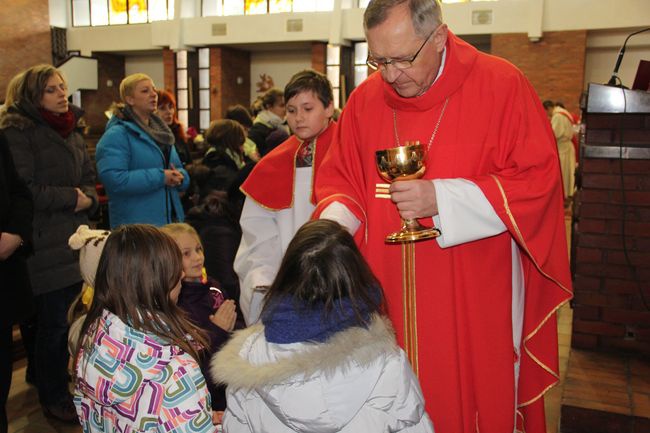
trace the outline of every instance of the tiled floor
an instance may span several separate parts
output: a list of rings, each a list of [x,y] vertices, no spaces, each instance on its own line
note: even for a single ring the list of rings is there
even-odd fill
[[[15,363],[11,389],[7,406],[7,411],[9,422],[9,426],[8,433],[81,433],[81,426],[72,424],[65,424],[45,417],[39,405],[36,389],[25,382],[25,361],[24,359]]]

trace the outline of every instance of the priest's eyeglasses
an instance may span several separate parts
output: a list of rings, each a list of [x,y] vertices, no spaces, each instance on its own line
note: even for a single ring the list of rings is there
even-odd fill
[[[415,54],[409,59],[387,59],[381,60],[375,59],[369,55],[367,58],[366,63],[371,69],[376,70],[382,67],[385,69],[390,65],[394,66],[397,69],[401,70],[408,69],[412,67],[413,63],[433,34],[435,33],[438,28],[436,28],[429,34]]]

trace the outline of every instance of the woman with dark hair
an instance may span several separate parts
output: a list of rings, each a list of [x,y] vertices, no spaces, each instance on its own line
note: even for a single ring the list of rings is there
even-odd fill
[[[256,162],[261,158],[259,151],[255,142],[248,136],[250,129],[253,125],[253,120],[250,113],[243,105],[238,104],[229,107],[226,111],[224,118],[236,121],[243,126],[247,136],[243,148],[245,157],[249,159],[252,162]]]
[[[133,224],[120,227],[108,236],[98,263],[93,299],[80,330],[80,340],[72,344],[77,353],[75,365],[75,405],[84,432],[95,433],[148,431],[214,433],[216,429],[212,421],[215,417],[211,409],[206,384],[198,363],[200,349],[206,347],[208,343],[203,332],[188,320],[176,303],[180,294],[183,271],[182,255],[173,239],[151,225]]]
[[[176,101],[172,93],[165,90],[157,90],[158,100],[156,113],[167,125],[171,130],[175,138],[175,147],[183,166],[193,163],[187,141],[187,137],[184,126],[179,121],[177,114],[177,108]]]
[[[276,88],[271,88],[265,92],[261,98],[262,110],[256,116],[254,120],[253,125],[248,132],[248,137],[255,142],[260,154],[264,154],[265,141],[267,136],[274,130],[279,128],[283,129],[288,133],[289,131],[285,121],[286,112],[284,94],[283,90]]]
[[[299,229],[289,245],[275,280],[266,294],[260,323],[235,333],[232,339],[213,357],[212,374],[227,385],[228,406],[223,420],[224,431],[231,433],[258,431],[285,433],[297,431],[386,432],[433,433],[432,423],[425,411],[421,390],[404,351],[397,346],[391,324],[382,314],[383,294],[378,281],[363,258],[350,234],[337,223],[329,220],[316,220],[307,223]]]
[[[228,191],[232,184],[238,173],[245,165],[243,150],[243,146],[246,137],[244,129],[239,123],[233,120],[225,119],[212,121],[204,136],[206,141],[210,147],[207,150],[203,159],[203,164],[209,167],[213,170],[215,176],[222,180],[214,188],[223,191]]]
[[[106,126],[106,130],[97,145],[96,158],[99,177],[105,188],[109,199],[109,219],[112,228],[125,224],[145,223],[161,226],[172,222],[183,221],[184,213],[179,194],[189,186],[189,176],[184,168],[174,145],[176,139],[173,133],[161,118],[155,114],[157,107],[157,93],[151,77],[138,73],[130,75],[123,79],[120,85],[120,94],[122,102],[113,105],[111,118]]]
[[[35,254],[28,259],[28,267],[33,290],[37,320],[35,357],[36,379],[40,402],[46,415],[65,421],[76,421],[76,415],[68,389],[68,353],[66,349],[68,326],[66,315],[70,305],[80,291],[82,282],[77,256],[69,249],[67,241],[79,225],[88,224],[88,215],[93,213],[97,206],[95,187],[95,174],[78,123],[82,114],[81,110],[69,104],[66,84],[60,72],[51,65],[38,65],[21,72],[13,82],[11,103],[0,116],[0,129],[5,135],[18,173],[26,182],[33,196],[35,210],[33,223],[34,235],[33,246]]]
[[[3,301],[0,305],[0,433],[7,433],[8,423],[5,409],[12,378],[12,326],[30,317],[32,312],[31,289],[26,261],[26,257],[31,248],[33,208],[31,194],[27,186],[17,173],[10,152],[3,135],[0,134],[0,278],[3,286]]]

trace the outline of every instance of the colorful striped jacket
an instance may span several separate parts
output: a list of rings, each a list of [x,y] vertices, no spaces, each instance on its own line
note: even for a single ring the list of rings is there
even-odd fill
[[[74,401],[84,433],[106,432],[115,433],[196,433],[216,432],[216,428],[212,423],[211,403],[205,380],[197,363],[189,354],[151,334],[141,332],[127,325],[111,312],[104,311],[98,325],[92,350],[80,350]]]

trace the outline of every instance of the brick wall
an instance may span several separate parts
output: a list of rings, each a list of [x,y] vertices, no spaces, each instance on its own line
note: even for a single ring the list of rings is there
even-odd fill
[[[250,65],[250,52],[222,47],[215,47],[210,49],[210,68],[211,96],[211,119],[215,119],[222,118],[225,111],[230,105],[241,104],[247,107],[250,105],[250,88],[251,84]]]
[[[107,119],[104,113],[109,108],[112,103],[120,101],[119,90],[120,81],[125,77],[125,61],[124,56],[101,53],[96,53],[92,56],[98,60],[98,90],[82,90],[82,105],[85,111],[85,117],[86,121],[90,127],[90,137],[100,135],[103,133]],[[109,81],[111,85],[109,88]]]
[[[579,102],[583,87],[586,50],[586,30],[544,33],[540,42],[530,42],[526,34],[496,34],[491,37],[491,53],[495,55],[506,59],[518,67],[529,79],[542,101],[546,99],[563,102],[568,110],[574,113],[579,113]]]
[[[320,42],[312,42],[311,58],[312,68],[317,71],[325,74],[326,72],[327,48],[327,44]]]
[[[0,100],[3,101],[9,79],[22,70],[37,64],[52,63],[48,0],[3,0],[0,16],[0,46],[2,50],[0,57]]]
[[[572,347],[606,351],[627,351],[650,356],[650,245],[650,160],[608,159],[585,158],[582,162],[582,187],[578,194],[577,223],[574,244],[575,289]],[[624,143],[650,147],[650,115],[587,115],[587,131],[586,144],[591,145],[616,145],[619,141],[619,134],[624,133]],[[624,132],[618,129],[624,125]]]
[[[162,51],[163,66],[164,74],[164,89],[170,92],[174,95],[176,95],[176,70],[175,53],[171,50],[165,47]]]

